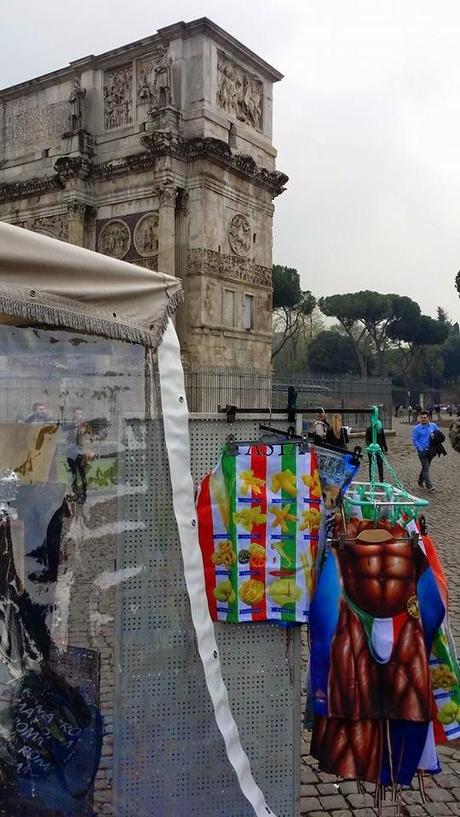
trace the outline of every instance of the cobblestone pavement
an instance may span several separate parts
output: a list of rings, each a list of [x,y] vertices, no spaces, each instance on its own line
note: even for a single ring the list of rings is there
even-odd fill
[[[458,648],[460,644],[460,575],[459,564],[460,538],[460,454],[455,453],[447,441],[446,446],[449,456],[434,460],[431,469],[432,481],[437,491],[429,495],[430,504],[426,512],[428,531],[435,541],[441,556],[449,584],[451,624]],[[330,775],[318,772],[317,763],[309,754],[309,732],[304,730],[302,737],[301,802],[301,817],[374,817],[372,786],[368,786],[368,795],[358,794],[356,783],[351,781],[343,782]],[[460,814],[460,749],[457,742],[439,750],[443,772],[433,778],[427,778],[426,785],[429,802],[423,804],[416,783],[413,790],[403,790],[400,817],[449,817]],[[418,459],[410,441],[411,426],[406,422],[394,421],[395,436],[388,438],[389,452],[388,457],[407,490],[419,496],[427,495],[417,487],[417,479],[420,468]],[[395,807],[388,805],[382,811],[383,817],[390,817],[398,813]]]

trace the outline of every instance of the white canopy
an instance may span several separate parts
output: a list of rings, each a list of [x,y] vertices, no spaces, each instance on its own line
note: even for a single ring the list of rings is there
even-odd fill
[[[174,277],[118,260],[21,228],[0,222],[0,312],[5,323],[12,318],[135,342],[154,348],[158,346],[168,319],[182,300],[181,282]]]

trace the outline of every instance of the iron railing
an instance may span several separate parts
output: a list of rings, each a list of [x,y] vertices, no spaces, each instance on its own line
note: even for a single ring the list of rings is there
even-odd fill
[[[391,428],[392,408],[392,384],[390,378],[363,378],[351,375],[343,376],[322,375],[282,377],[266,372],[248,369],[236,369],[208,366],[208,367],[185,368],[185,382],[189,411],[196,413],[214,413],[220,408],[230,405],[255,409],[287,407],[288,392],[289,386],[294,386],[297,392],[297,407],[323,407],[327,411],[328,407],[347,407],[342,420],[357,430],[365,427],[366,415],[359,412],[375,404],[381,406],[381,415],[386,428]]]

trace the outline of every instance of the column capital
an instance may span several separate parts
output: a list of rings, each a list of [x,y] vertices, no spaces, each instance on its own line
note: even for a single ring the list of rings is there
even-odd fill
[[[76,198],[67,201],[67,205],[68,213],[70,218],[75,218],[84,219],[87,209],[87,205],[83,200]]]
[[[182,188],[178,188],[177,193],[176,202],[176,206],[178,210],[186,210],[188,205],[188,201],[189,195],[186,190]]]
[[[157,187],[157,194],[159,199],[159,203],[160,207],[171,207],[175,208],[176,205],[177,191],[175,187],[172,183],[168,182]]]

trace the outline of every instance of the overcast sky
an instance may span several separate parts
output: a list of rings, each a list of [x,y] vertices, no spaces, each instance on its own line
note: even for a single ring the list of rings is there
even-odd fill
[[[297,267],[304,287],[319,295],[369,288],[414,296],[427,314],[434,314],[438,304],[445,307],[453,319],[460,320],[460,302],[453,284],[460,262],[460,0],[232,0],[228,3],[187,0],[0,0],[0,87],[5,87],[66,65],[69,61],[92,53],[96,54],[152,34],[163,25],[207,15],[286,75],[274,90],[274,142],[279,151],[278,167],[290,175],[288,190],[277,200],[274,227],[274,262]]]

